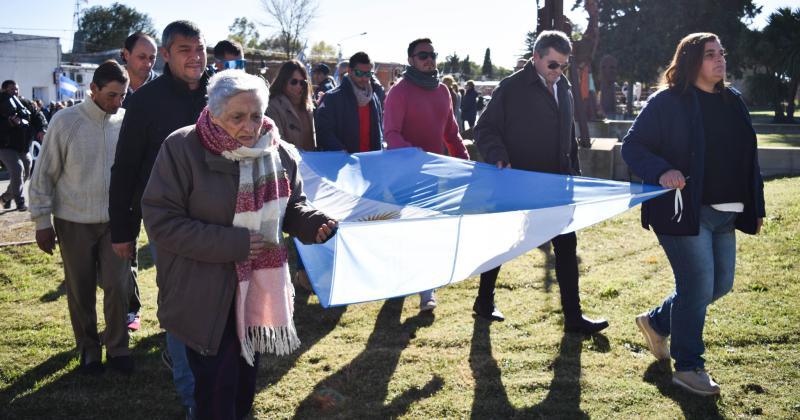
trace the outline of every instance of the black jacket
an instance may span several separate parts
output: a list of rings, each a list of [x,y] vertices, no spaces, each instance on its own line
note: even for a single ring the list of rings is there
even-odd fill
[[[461,107],[462,119],[469,119],[477,114],[477,104],[478,94],[475,89],[467,89],[462,98]]]
[[[580,175],[580,170],[573,118],[574,114],[573,98],[569,82],[563,76],[557,83],[558,106],[539,77],[530,60],[523,69],[504,79],[495,90],[491,99],[476,125],[475,134],[478,149],[487,163],[495,164],[499,161],[510,163],[512,168],[524,170],[572,175]],[[553,150],[553,155],[543,152]]]
[[[5,92],[0,92],[0,148],[14,150],[18,152],[23,152],[27,150],[29,146],[29,131],[32,123],[30,111],[23,105],[20,99]],[[8,119],[15,116],[27,122],[15,125]]]
[[[200,82],[200,87],[193,91],[189,90],[187,84],[173,77],[168,65],[165,65],[163,74],[151,82],[146,84],[130,97],[118,140],[114,164],[111,170],[111,180],[109,196],[109,208],[112,242],[119,243],[134,241],[140,231],[141,215],[141,198],[162,142],[174,131],[185,126],[195,124],[200,113],[207,103],[206,88],[208,81],[208,75],[204,75]]]
[[[349,77],[345,77],[338,87],[326,93],[319,107],[315,112],[314,121],[318,148],[323,151],[332,151],[345,150],[350,153],[359,152],[360,143],[359,132],[360,125],[357,101]],[[370,151],[380,150],[383,139],[382,128],[382,110],[377,93],[373,92],[372,100],[369,104],[370,114]]]
[[[687,179],[686,187],[682,190],[683,212],[679,223],[675,217],[675,192],[670,192],[642,203],[641,220],[643,228],[652,227],[657,234],[678,235],[697,235],[699,231],[699,215],[702,204],[705,157],[705,140],[702,115],[696,93],[693,89],[680,93],[672,89],[665,89],[654,94],[641,111],[624,139],[621,152],[623,158],[633,172],[647,184],[658,185],[660,176],[670,169],[678,169]],[[756,219],[765,217],[764,190],[758,161],[756,135],[751,122],[749,113],[740,93],[734,89],[728,87],[729,100],[736,101],[742,119],[747,123],[747,135],[753,155],[749,171],[748,197],[744,204],[744,211],[738,215],[735,224],[737,229],[750,234],[756,233]]]

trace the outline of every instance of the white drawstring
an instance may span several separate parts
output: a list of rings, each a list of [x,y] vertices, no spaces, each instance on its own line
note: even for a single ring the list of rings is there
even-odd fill
[[[682,214],[684,209],[682,196],[681,189],[675,188],[674,213],[672,220],[674,221],[679,224],[682,218]],[[686,176],[684,179],[685,182],[689,181],[690,176]]]
[[[676,188],[675,190],[674,211],[674,215],[672,219],[676,221],[676,223],[680,223],[682,218],[683,206],[683,202],[681,190]]]

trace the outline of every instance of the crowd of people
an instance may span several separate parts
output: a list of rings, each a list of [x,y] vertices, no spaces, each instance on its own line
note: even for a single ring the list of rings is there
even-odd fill
[[[58,243],[63,262],[68,306],[82,373],[98,376],[108,367],[129,376],[136,367],[128,344],[131,331],[139,329],[142,307],[138,291],[136,243],[144,222],[159,290],[156,314],[166,333],[166,349],[162,356],[172,371],[175,387],[188,418],[244,418],[252,407],[260,353],[284,355],[298,348],[300,335],[293,324],[293,284],[308,287],[301,258],[292,281],[284,232],[306,243],[321,243],[335,235],[338,222],[307,204],[298,170],[299,151],[341,151],[355,153],[407,147],[469,160],[462,133],[468,123],[484,161],[500,170],[513,169],[580,176],[574,120],[572,87],[564,76],[573,46],[563,32],[545,31],[537,37],[532,58],[519,70],[501,82],[478,120],[479,95],[470,80],[462,90],[454,78],[438,74],[433,40],[419,37],[408,44],[406,69],[388,91],[376,80],[372,58],[365,52],[353,53],[337,81],[326,64],[315,65],[311,74],[297,59],[284,62],[273,81],[245,73],[242,48],[228,40],[214,47],[214,65],[208,65],[203,31],[190,21],[174,21],[164,28],[161,47],[148,34],[131,34],[122,50],[123,66],[110,59],[95,70],[89,99],[62,110],[19,100],[16,82],[3,81],[0,157],[13,178],[0,204],[26,210],[21,186],[28,175],[26,150],[33,138],[44,144],[29,187],[30,214],[36,225],[36,241],[41,250],[51,255]],[[712,34],[691,34],[680,43],[666,75],[667,87],[651,99],[624,140],[623,157],[642,180],[676,190],[642,205],[642,225],[654,230],[674,270],[676,288],[660,306],[635,318],[651,352],[659,359],[675,359],[674,383],[697,394],[719,394],[719,387],[704,370],[702,333],[706,307],[731,289],[735,259],[735,229],[757,234],[764,216],[764,201],[753,132],[739,93],[724,85],[725,59],[719,38]],[[585,318],[580,305],[577,235],[569,232],[551,239],[566,331],[593,335],[608,327],[607,320]],[[475,315],[494,322],[506,319],[494,301],[499,266],[482,274],[473,308]],[[104,289],[105,334],[98,334],[94,287]],[[432,289],[419,293],[419,311],[432,311],[442,303]],[[157,50],[165,63],[162,75],[153,73]],[[672,214],[674,199],[682,202],[682,215]]]

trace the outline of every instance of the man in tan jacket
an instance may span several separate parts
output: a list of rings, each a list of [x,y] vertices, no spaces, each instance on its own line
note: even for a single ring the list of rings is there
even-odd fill
[[[109,367],[129,375],[133,369],[126,318],[128,304],[130,260],[116,255],[111,246],[108,206],[108,195],[111,170],[124,111],[121,107],[129,82],[127,71],[111,59],[99,66],[94,74],[91,85],[91,99],[58,113],[51,123],[30,184],[30,213],[36,225],[36,242],[42,251],[52,255],[57,237],[64,266],[67,299],[72,326],[80,356],[80,372],[99,375],[103,371],[101,345],[105,345]],[[96,287],[98,283],[104,291],[104,312],[106,328],[102,341],[97,330]]]

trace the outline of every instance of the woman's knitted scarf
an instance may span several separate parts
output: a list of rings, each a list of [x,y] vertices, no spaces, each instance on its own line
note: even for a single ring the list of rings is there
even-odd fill
[[[238,283],[235,302],[237,334],[241,344],[241,355],[252,367],[255,353],[269,352],[285,356],[301,345],[293,323],[293,305],[294,291],[290,278],[287,261],[287,251],[282,242],[282,224],[290,193],[290,183],[281,161],[278,149],[278,135],[273,122],[265,116],[262,121],[261,137],[252,148],[244,147],[220,127],[212,122],[209,112],[205,107],[197,121],[196,128],[202,145],[213,154],[222,156],[239,163],[239,181],[233,225],[262,235],[268,246],[259,255],[236,263]]]
[[[415,85],[427,90],[434,90],[438,88],[439,84],[439,75],[438,70],[431,72],[423,72],[418,70],[412,66],[407,66],[405,71],[403,73],[403,78],[408,80]]]

